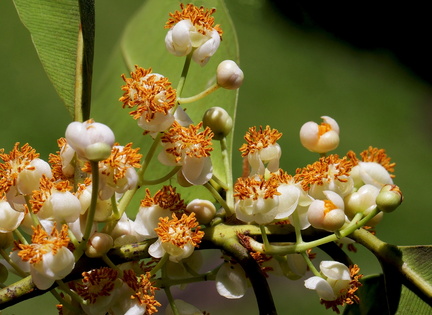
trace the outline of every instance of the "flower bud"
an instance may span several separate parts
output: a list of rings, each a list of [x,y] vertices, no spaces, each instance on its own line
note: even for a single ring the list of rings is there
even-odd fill
[[[234,61],[230,60],[224,60],[218,65],[217,70],[217,81],[218,85],[226,89],[237,89],[241,86],[243,82],[244,76],[243,72]]]
[[[330,231],[335,231],[340,229],[344,225],[346,217],[344,211],[344,204],[342,198],[337,194],[331,191],[324,191],[325,196],[329,199],[323,200],[314,200],[309,207],[308,212],[308,219],[313,227]]]
[[[376,202],[378,209],[384,212],[388,213],[393,211],[401,204],[403,200],[403,196],[401,191],[399,187],[395,185],[388,185],[390,184],[383,186],[376,199]]]
[[[203,123],[204,127],[209,127],[214,134],[213,139],[220,140],[227,136],[231,131],[233,127],[233,121],[232,119],[226,110],[220,107],[212,107],[206,111],[203,117]]]
[[[68,143],[76,152],[81,158],[93,161],[100,161],[109,157],[115,140],[114,134],[110,128],[103,124],[92,121],[94,120],[89,120],[82,123],[76,121],[69,124],[66,130],[66,139]]]
[[[326,116],[322,116],[320,117],[325,121],[319,125],[316,123],[311,121],[306,123],[301,127],[300,134],[300,139],[303,146],[307,149],[313,152],[320,153],[326,153],[337,148],[339,144],[339,127],[336,121],[330,117]]]
[[[103,233],[96,232],[89,239],[87,248],[85,252],[87,256],[92,258],[99,257],[103,256],[105,254],[112,248],[113,244],[113,240],[111,236],[107,234]]]
[[[214,205],[214,204],[207,200],[197,199],[193,199],[187,206],[185,211],[189,213],[194,212],[197,219],[200,224],[208,224],[214,217],[216,213],[216,209]]]

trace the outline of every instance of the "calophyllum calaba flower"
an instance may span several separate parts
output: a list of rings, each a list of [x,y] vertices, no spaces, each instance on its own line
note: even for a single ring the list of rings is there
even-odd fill
[[[222,31],[219,25],[214,25],[214,18],[212,15],[216,9],[206,9],[203,7],[198,7],[191,4],[186,5],[180,4],[182,10],[170,13],[170,17],[165,27],[170,29],[165,38],[166,49],[172,54],[176,56],[184,56],[193,51],[192,56],[193,60],[202,66],[204,66],[214,54],[217,50],[220,44],[222,37]]]

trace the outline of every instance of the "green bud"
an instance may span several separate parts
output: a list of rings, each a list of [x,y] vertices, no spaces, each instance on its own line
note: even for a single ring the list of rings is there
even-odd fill
[[[203,123],[204,127],[209,127],[214,134],[213,139],[220,140],[227,136],[231,131],[233,127],[233,123],[232,119],[226,110],[220,107],[212,107],[205,112],[203,118]]]
[[[399,187],[395,185],[386,184],[383,188],[382,188],[376,199],[376,202],[378,209],[384,212],[388,213],[393,211],[401,204],[403,200],[403,196],[401,191]]]

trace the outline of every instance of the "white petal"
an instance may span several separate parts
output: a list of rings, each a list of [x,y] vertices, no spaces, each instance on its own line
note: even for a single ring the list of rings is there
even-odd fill
[[[184,165],[183,163],[182,171],[183,175],[188,182],[194,185],[202,185],[208,182],[211,178],[213,169],[210,157],[206,157],[198,158],[194,157],[186,156],[184,160]]]
[[[320,277],[315,276],[305,280],[305,287],[309,289],[316,290],[319,297],[323,299],[323,300],[330,301],[334,300],[337,298],[333,291],[332,287],[330,285],[327,281]]]
[[[246,278],[243,270],[240,266],[236,265],[232,265],[228,263],[224,263],[221,267],[217,273],[216,278],[216,289],[220,295],[230,299],[237,299],[243,297],[245,293],[247,285]]]
[[[349,270],[347,266],[339,262],[333,261],[322,261],[320,264],[320,269],[321,271],[326,277],[334,279],[343,280],[349,280],[351,279]]]

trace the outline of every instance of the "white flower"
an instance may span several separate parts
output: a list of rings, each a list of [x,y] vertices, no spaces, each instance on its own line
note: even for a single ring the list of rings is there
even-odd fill
[[[234,188],[235,192],[234,197],[236,198],[235,209],[237,218],[245,222],[255,222],[259,224],[267,224],[272,222],[277,219],[286,219],[294,212],[298,205],[302,192],[301,188],[291,182],[291,176],[282,172],[274,173],[267,179],[262,176],[257,176],[245,178],[239,178],[236,183]]]
[[[333,261],[322,261],[320,264],[320,268],[322,277],[314,276],[305,280],[305,287],[312,290],[316,290],[326,308],[331,308],[339,313],[337,306],[340,305],[358,303],[359,299],[355,294],[356,291],[361,284],[358,280],[363,276],[357,274],[360,270],[355,264],[350,270],[348,267],[341,263]]]
[[[54,182],[43,175],[40,182],[40,189],[33,192],[31,203],[32,203],[34,213],[36,213],[40,219],[70,223],[77,220],[81,212],[81,205],[79,200],[75,195],[70,192],[72,188],[67,181]]]
[[[214,26],[214,19],[211,15],[214,13],[215,9],[209,10],[189,4],[185,8],[184,4],[180,4],[182,11],[178,11],[170,14],[170,17],[165,27],[170,29],[165,38],[166,49],[172,54],[176,56],[184,56],[190,53],[194,49],[192,56],[193,60],[202,66],[206,64],[211,56],[215,53],[220,44],[222,32],[218,25]]]
[[[24,263],[28,264],[32,280],[37,287],[42,290],[48,289],[55,281],[62,279],[70,273],[75,265],[75,259],[73,254],[67,247],[69,240],[67,232],[67,225],[63,225],[62,229],[59,233],[54,226],[50,236],[40,225],[33,229],[32,243],[28,245],[24,244],[19,244],[19,250],[18,255]]]
[[[309,150],[313,152],[322,153],[326,153],[335,149],[336,149],[339,144],[339,127],[336,121],[330,117],[326,116],[321,116],[324,121],[320,126],[316,123],[311,121],[306,123],[301,127],[300,134],[300,139],[303,146]]]
[[[120,100],[123,104],[123,108],[127,107],[131,108],[135,107],[137,108],[129,113],[137,121],[138,125],[147,133],[154,134],[168,129],[174,121],[174,115],[171,109],[175,106],[176,98],[176,93],[167,78],[160,74],[156,73],[152,73],[152,69],[144,69],[135,65],[135,71],[131,73],[131,78],[126,78],[124,74],[122,77],[126,84],[122,88],[124,93]]]
[[[66,138],[67,142],[76,152],[81,158],[88,160],[99,161],[105,159],[110,155],[111,149],[114,144],[115,139],[114,134],[110,128],[103,124],[95,122],[91,119],[81,123],[76,121],[69,124],[66,130]]]
[[[188,216],[184,213],[179,220],[173,212],[171,221],[168,217],[164,218],[160,218],[159,226],[155,229],[159,238],[150,246],[148,251],[151,256],[155,258],[160,258],[166,254],[168,254],[171,261],[175,262],[179,262],[183,259],[189,257],[194,252],[194,248],[200,243],[205,232],[200,231],[194,212]]]
[[[258,131],[256,127],[250,127],[244,138],[247,143],[243,144],[239,150],[242,152],[242,156],[247,158],[251,168],[250,175],[264,175],[266,166],[269,172],[276,172],[279,168],[279,162],[281,155],[281,150],[279,145],[276,141],[283,135],[275,129],[271,129],[268,125],[264,130],[261,125]]]
[[[314,200],[309,207],[308,214],[308,219],[312,226],[316,228],[323,229],[330,231],[335,231],[339,229],[344,225],[346,218],[344,211],[344,203],[342,198],[337,194],[331,191],[324,191],[324,193],[327,198],[326,200]]]
[[[161,140],[164,150],[160,152],[158,159],[162,164],[170,166],[182,166],[181,172],[186,180],[193,185],[202,185],[208,182],[212,176],[213,169],[209,153],[213,150],[211,141],[213,134],[211,130],[207,127],[201,132],[197,131],[202,127],[202,122],[197,125],[191,125],[188,127],[182,127],[175,121],[169,131],[162,136]]]
[[[390,163],[390,158],[386,155],[385,150],[372,147],[369,148],[360,153],[361,157],[361,160],[358,159],[353,151],[347,153],[354,166],[351,172],[351,177],[353,178],[355,186],[358,188],[364,184],[370,184],[380,189],[387,184],[393,184],[393,174],[395,163]]]
[[[189,213],[194,212],[197,218],[198,222],[200,222],[200,224],[207,224],[211,222],[211,221],[215,216],[216,212],[216,208],[213,203],[208,200],[199,199],[195,199],[188,203],[188,204],[185,211]]]
[[[134,224],[136,233],[145,239],[156,237],[157,235],[155,228],[157,228],[159,223],[159,218],[164,217],[171,217],[174,212],[179,213],[185,209],[184,201],[181,199],[180,194],[176,193],[176,188],[171,186],[163,186],[152,198],[149,189],[146,189],[146,197],[140,202],[140,206]]]

